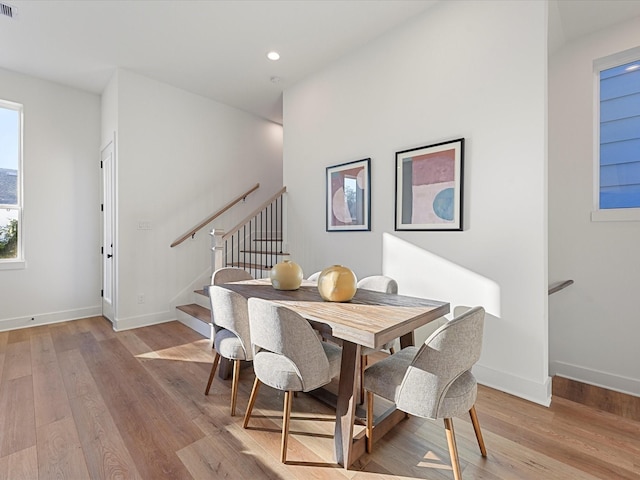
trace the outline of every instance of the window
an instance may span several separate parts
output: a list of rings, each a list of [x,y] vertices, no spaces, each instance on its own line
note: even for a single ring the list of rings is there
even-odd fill
[[[615,211],[623,208],[628,211],[618,211],[616,215],[605,214],[595,219],[630,220],[640,219],[640,211],[629,211],[629,209],[640,209],[640,48],[595,61],[597,110],[596,135],[596,211]]]
[[[14,264],[23,260],[22,235],[22,140],[22,105],[0,100],[0,268],[9,264]]]

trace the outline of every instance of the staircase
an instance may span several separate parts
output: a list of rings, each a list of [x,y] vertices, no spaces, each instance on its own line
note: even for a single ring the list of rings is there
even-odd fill
[[[231,266],[245,269],[255,278],[268,278],[271,269],[275,264],[287,258],[289,254],[286,250],[284,217],[285,207],[284,203],[286,186],[280,190],[228,232],[215,228],[211,231],[213,256],[212,267],[212,272],[226,266]],[[193,294],[194,303],[175,307],[178,320],[208,338],[212,338],[212,330],[210,306],[207,292],[204,285],[202,290],[196,290]]]
[[[193,292],[194,303],[176,307],[177,320],[199,333],[207,338],[213,338],[213,327],[211,321],[211,313],[210,309],[209,298],[205,290],[197,290]]]

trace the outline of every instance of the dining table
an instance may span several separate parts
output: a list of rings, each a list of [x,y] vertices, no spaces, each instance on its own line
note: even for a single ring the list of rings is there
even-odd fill
[[[336,302],[326,301],[321,297],[316,284],[305,280],[297,290],[276,290],[268,279],[254,279],[220,285],[249,298],[253,297],[265,299],[287,307],[304,317],[321,333],[332,337],[340,342],[342,347],[341,367],[336,400],[336,418],[334,434],[334,447],[335,461],[347,469],[367,450],[364,430],[354,437],[354,429],[359,391],[358,383],[359,364],[362,346],[380,349],[385,344],[399,337],[401,349],[415,343],[414,332],[417,328],[445,315],[450,311],[450,303],[422,298],[358,289],[352,299],[346,302]],[[405,417],[405,413],[395,409],[376,425],[376,440]]]

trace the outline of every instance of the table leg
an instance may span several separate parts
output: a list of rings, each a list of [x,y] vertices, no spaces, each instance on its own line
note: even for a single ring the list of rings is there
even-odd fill
[[[357,405],[357,390],[356,373],[361,352],[361,346],[347,341],[343,341],[342,350],[342,358],[336,410],[336,420],[334,436],[334,450],[336,462],[348,468],[353,461],[352,454],[353,434],[354,426],[355,412]]]
[[[400,337],[400,341],[401,349],[406,348],[406,347],[415,345],[415,338],[414,331],[412,331]]]
[[[220,379],[226,380],[230,378],[233,366],[233,362],[223,357],[221,357],[218,369],[218,375]]]

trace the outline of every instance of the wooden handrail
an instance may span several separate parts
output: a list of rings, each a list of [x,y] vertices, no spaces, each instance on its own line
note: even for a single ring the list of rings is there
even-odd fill
[[[184,241],[188,238],[192,236],[205,226],[239,202],[244,199],[251,193],[259,188],[260,184],[258,183],[253,187],[230,202],[194,227],[173,242],[169,247],[174,247],[178,245]]]
[[[279,191],[267,200],[259,207],[246,217],[233,228],[222,237],[222,240],[225,241],[242,228],[246,224],[275,200],[284,193],[286,192],[286,186]]]
[[[566,280],[564,281],[560,281],[553,284],[549,286],[548,291],[548,295],[550,295],[559,291],[569,286],[575,282],[572,280]]]

